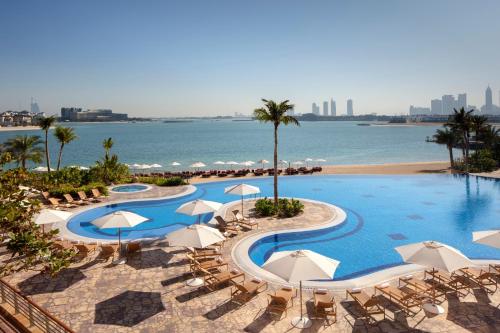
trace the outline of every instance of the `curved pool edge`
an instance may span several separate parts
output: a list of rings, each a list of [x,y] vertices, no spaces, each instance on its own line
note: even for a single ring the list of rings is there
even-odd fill
[[[329,221],[309,227],[282,229],[255,233],[240,240],[231,248],[231,257],[233,261],[241,270],[250,275],[264,280],[272,284],[299,287],[299,283],[291,283],[271,273],[266,271],[252,261],[249,255],[249,251],[254,244],[265,237],[292,232],[311,231],[324,229],[340,225],[346,221],[347,215],[344,210],[334,205],[325,202],[300,198],[295,198],[302,201],[325,205],[336,211],[334,215]],[[318,288],[325,288],[337,291],[341,291],[351,288],[365,288],[412,274],[423,272],[425,267],[414,264],[403,264],[396,266],[379,270],[369,274],[349,279],[334,281],[303,281],[302,286],[307,289]],[[473,263],[479,266],[491,264],[500,264],[500,260],[472,259]]]
[[[120,195],[123,194],[131,194],[147,192],[153,188],[152,186],[144,183],[132,183],[128,184],[121,184],[108,187],[108,190],[112,193]],[[114,189],[119,187],[123,187],[124,186],[142,186],[146,187],[144,189],[130,192],[125,192],[115,191]]]
[[[178,198],[182,197],[187,196],[197,191],[197,187],[193,185],[185,185],[185,191],[172,195],[159,197],[147,198],[125,199],[114,200],[95,204],[78,208],[72,211],[71,217],[64,223],[58,224],[57,227],[59,231],[58,237],[62,237],[69,240],[74,241],[90,242],[109,243],[115,243],[117,240],[112,240],[92,238],[79,235],[73,232],[67,228],[67,224],[69,223],[71,219],[80,214],[89,210],[110,205],[117,204],[133,202],[158,201]],[[159,238],[157,237],[155,238],[147,238],[133,239],[142,241],[147,240],[154,240]]]

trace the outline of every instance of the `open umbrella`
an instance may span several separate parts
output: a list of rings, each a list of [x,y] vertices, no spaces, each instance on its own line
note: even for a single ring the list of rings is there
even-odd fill
[[[198,200],[191,201],[184,204],[177,208],[176,212],[179,213],[191,216],[198,216],[198,224],[200,223],[200,219],[201,215],[208,213],[212,213],[218,211],[222,207],[221,203],[206,200],[196,199]]]
[[[116,211],[92,221],[91,223],[101,229],[118,228],[118,235],[119,247],[121,251],[121,228],[131,228],[135,226],[148,220],[149,219],[139,215],[128,211]],[[122,261],[118,263],[125,263]]]
[[[397,247],[395,249],[401,256],[405,262],[416,264],[432,268],[437,268],[450,273],[458,269],[471,266],[473,265],[472,261],[463,254],[459,250],[445,244],[440,243],[436,241],[425,241]],[[435,303],[434,296],[431,307],[425,308],[430,312],[438,314],[444,313],[444,309]]]
[[[247,195],[256,194],[260,193],[260,189],[257,187],[245,184],[241,184],[230,186],[225,188],[224,193],[227,194],[237,195],[241,196],[241,212],[243,216],[243,197]]]
[[[204,248],[213,244],[221,242],[225,240],[225,238],[217,229],[204,225],[200,225],[193,225],[180,229],[169,234],[166,239],[169,243],[169,246],[176,246],[200,248]],[[187,285],[192,286],[198,286],[204,283],[202,279],[194,277],[194,278],[187,281]]]
[[[36,216],[34,222],[38,225],[42,225],[42,228],[44,232],[44,225],[46,224],[50,224],[62,222],[66,222],[68,219],[72,214],[72,213],[65,211],[48,209],[44,209]]]
[[[175,166],[173,167],[179,166],[182,164],[178,162],[176,162],[175,161],[171,163],[171,166]]]
[[[47,167],[39,166],[37,167],[32,169],[31,171],[36,172],[47,172]],[[55,170],[51,168],[50,170],[53,171]]]
[[[152,168],[162,168],[162,165],[158,164],[153,164],[149,166]]]
[[[239,165],[239,163],[235,161],[228,161],[224,164],[232,166],[231,167],[231,168],[235,165]]]
[[[262,159],[256,162],[262,165],[262,170],[264,167],[264,165],[269,163],[270,162],[264,159]]]
[[[306,168],[307,167],[309,162],[313,162],[314,160],[311,158],[307,158],[304,160],[306,164]]]
[[[246,162],[241,162],[240,165],[250,167],[248,166],[252,166],[256,163],[252,161],[244,161]]]
[[[310,250],[297,250],[295,251],[282,251],[274,252],[263,265],[262,268],[280,277],[289,282],[295,283],[299,281],[300,292],[301,316],[292,319],[293,326],[300,328],[307,328],[312,325],[311,320],[307,317],[303,315],[302,298],[302,280],[332,279],[336,269],[340,263],[339,261],[329,258]]]
[[[488,230],[486,231],[481,231],[473,232],[473,241],[480,244],[491,246],[496,248],[500,248],[500,230]]]
[[[291,163],[294,165],[304,165],[304,162],[300,161],[295,161]]]

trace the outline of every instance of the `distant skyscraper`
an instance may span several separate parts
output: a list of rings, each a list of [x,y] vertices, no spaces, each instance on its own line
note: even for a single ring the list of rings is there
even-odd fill
[[[464,94],[458,94],[457,103],[457,109],[464,108],[468,107],[467,106],[467,97],[466,93],[462,93]]]
[[[320,110],[319,105],[318,107],[316,103],[312,103],[312,113],[316,115],[319,115],[320,111],[319,113]]]
[[[488,110],[491,110],[492,108],[493,103],[492,102],[492,91],[490,87],[488,86],[485,92],[485,105]]]
[[[442,113],[442,101],[439,99],[435,99],[431,100],[431,114],[436,115],[441,115]]]
[[[331,116],[336,116],[336,103],[332,98],[330,102],[331,112]]]
[[[442,98],[442,114],[447,115],[451,114],[453,113],[453,109],[456,105],[456,101],[454,96],[452,95],[443,95]]]
[[[31,98],[31,102],[30,111],[35,114],[40,113],[40,109],[37,103],[33,101],[33,98]]]
[[[329,110],[328,106],[328,102],[326,101],[324,101],[323,104],[323,116],[328,116]]]
[[[347,115],[349,116],[353,116],[353,103],[352,99],[348,99],[347,102]]]

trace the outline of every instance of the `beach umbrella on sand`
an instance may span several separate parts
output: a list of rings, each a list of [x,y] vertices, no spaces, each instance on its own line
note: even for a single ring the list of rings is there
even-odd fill
[[[195,168],[197,170],[201,169],[199,168],[207,167],[205,166],[207,165],[202,162],[196,162],[190,165],[191,168]]]
[[[237,195],[241,196],[241,211],[243,217],[243,197],[247,195],[257,194],[260,193],[260,189],[258,187],[245,184],[241,184],[230,186],[225,188],[224,193],[226,194]]]
[[[38,225],[42,225],[42,229],[44,232],[44,225],[46,224],[50,224],[62,222],[66,222],[68,219],[72,214],[72,213],[66,211],[47,209],[45,209],[40,211],[40,212],[35,218],[34,222]]]
[[[229,165],[231,166],[231,168],[235,165],[239,165],[239,163],[235,161],[229,161],[224,164]]]
[[[296,161],[291,163],[294,165],[304,165],[304,162],[300,161]]]
[[[302,280],[309,280],[332,279],[336,269],[340,263],[339,261],[329,258],[310,250],[298,250],[294,251],[282,251],[274,252],[262,266],[263,269],[274,274],[291,283],[295,283],[299,282],[300,290],[301,315],[292,319],[292,325],[298,328],[307,328],[312,325],[311,320],[307,317],[303,315],[302,296]]]
[[[240,165],[248,167],[252,166],[256,163],[252,161],[246,161],[244,162],[239,163]]]
[[[205,200],[197,199],[198,200],[191,201],[184,204],[177,208],[176,213],[180,213],[185,215],[194,216],[198,216],[198,224],[200,223],[200,219],[201,215],[208,213],[212,213],[218,211],[222,206],[222,204],[217,202]]]
[[[278,162],[281,166],[283,169],[288,163],[289,165],[289,162],[285,160],[279,160],[279,162]]]
[[[152,168],[162,168],[162,165],[158,164],[153,164],[149,166]]]
[[[171,163],[171,166],[175,166],[173,167],[179,166],[182,164],[178,162],[176,162],[175,161]]]
[[[204,248],[210,245],[224,241],[225,237],[216,229],[212,227],[204,225],[200,225],[193,225],[180,229],[169,234],[166,238],[170,246],[177,246],[199,248]],[[198,286],[203,284],[203,280],[194,276],[194,278],[187,281],[186,284],[190,286]]]
[[[436,268],[450,273],[461,268],[473,266],[473,262],[457,249],[447,245],[434,241],[425,241],[397,247],[395,249],[401,256],[404,262],[416,264],[428,267],[435,269]],[[430,307],[425,309],[429,312],[439,314],[444,312],[444,309],[440,306],[433,303]]]
[[[306,164],[306,168],[308,165],[308,163],[315,161],[311,158],[307,158],[304,160]]]
[[[264,169],[264,165],[269,163],[270,162],[264,159],[262,159],[256,162],[262,165],[262,169]]]
[[[121,210],[123,211],[116,211],[92,221],[91,223],[96,226],[100,229],[118,228],[118,235],[119,247],[121,250],[121,228],[131,228],[148,220],[148,218],[139,215],[131,212]],[[115,263],[124,263],[124,260]]]
[[[224,165],[225,165],[225,162],[221,161],[217,161],[212,164],[219,166]]]
[[[496,248],[500,248],[500,230],[488,230],[486,231],[481,231],[473,232],[473,241],[480,244],[491,246]]]
[[[38,166],[38,167],[32,169],[31,171],[36,172],[47,172],[47,167],[42,166]],[[55,170],[51,168],[50,170],[53,171]]]

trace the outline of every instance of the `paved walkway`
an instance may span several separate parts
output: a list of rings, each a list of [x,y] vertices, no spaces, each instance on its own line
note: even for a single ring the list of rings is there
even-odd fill
[[[172,248],[160,240],[148,245],[124,265],[115,266],[108,262],[100,262],[95,259],[72,266],[53,279],[32,271],[21,272],[7,278],[9,282],[15,285],[39,304],[69,325],[78,332],[276,332],[299,331],[291,327],[290,319],[299,314],[298,297],[294,302],[294,307],[288,311],[288,317],[278,321],[263,311],[267,305],[267,294],[279,286],[270,285],[268,291],[260,294],[241,307],[227,301],[232,287],[227,286],[213,292],[186,286],[185,281],[190,278],[184,249]],[[337,323],[329,325],[324,321],[315,319],[313,327],[304,332],[496,332],[500,331],[500,291],[491,296],[478,289],[464,298],[458,299],[450,295],[443,305],[447,311],[444,315],[428,318],[422,311],[413,318],[404,316],[394,304],[388,307],[387,318],[374,327],[365,326],[358,309],[352,301],[346,301],[344,293],[336,293],[338,316]],[[323,223],[331,217],[332,212],[327,206],[306,202],[304,215],[288,219],[258,219],[262,230],[279,229]],[[223,253],[224,258],[230,261],[229,253],[231,246],[251,231],[227,241]],[[310,292],[305,292],[306,310],[311,313]],[[7,259],[5,251],[0,250],[2,262]],[[245,211],[250,211],[252,203],[246,203]]]

